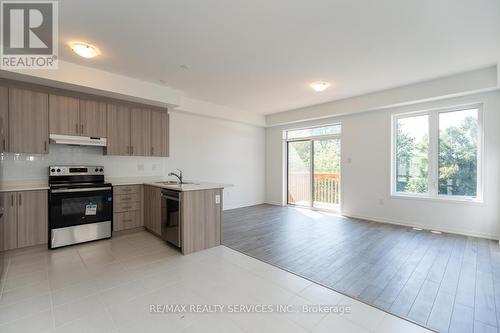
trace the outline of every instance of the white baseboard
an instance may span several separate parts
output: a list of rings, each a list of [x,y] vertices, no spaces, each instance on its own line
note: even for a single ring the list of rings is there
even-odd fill
[[[457,234],[465,236],[469,236],[481,238],[497,240],[500,242],[500,235],[496,234],[481,233],[475,232],[471,232],[458,229],[448,228],[437,228],[433,226],[422,224],[417,224],[405,221],[383,218],[380,217],[366,216],[361,215],[344,211],[342,211],[341,215],[352,218],[372,221],[376,222],[385,223],[403,226],[420,228],[426,230],[434,230],[449,233]]]

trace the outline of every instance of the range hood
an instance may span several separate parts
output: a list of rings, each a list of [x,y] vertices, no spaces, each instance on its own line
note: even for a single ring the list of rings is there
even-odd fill
[[[50,143],[59,144],[71,145],[84,146],[99,146],[103,147],[107,146],[107,139],[105,138],[77,136],[61,135],[55,134],[49,134]]]

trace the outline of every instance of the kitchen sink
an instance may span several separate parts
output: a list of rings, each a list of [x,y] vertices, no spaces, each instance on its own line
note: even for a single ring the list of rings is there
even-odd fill
[[[179,181],[163,181],[159,182],[155,182],[158,184],[167,185],[178,185],[195,184],[196,186],[196,183],[190,182],[184,182],[180,183]]]

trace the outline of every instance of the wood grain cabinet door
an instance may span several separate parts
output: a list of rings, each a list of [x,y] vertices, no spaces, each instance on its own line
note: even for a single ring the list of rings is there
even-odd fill
[[[30,246],[47,243],[48,239],[48,198],[46,189],[39,191],[28,191],[18,192],[17,205],[18,241],[18,247]]]
[[[0,86],[0,152],[8,151],[8,88]]]
[[[160,236],[161,234],[161,188],[158,187],[145,185],[143,191],[144,189],[144,226],[150,231]]]
[[[168,147],[169,145],[169,114],[166,112],[153,111],[151,114],[151,156],[159,156],[168,157],[169,153]]]
[[[80,100],[80,135],[84,136],[104,138],[107,137],[107,116],[106,103],[99,102],[90,100]]]
[[[131,155],[130,134],[131,124],[130,109],[125,106],[111,104],[107,104],[107,143],[106,154],[111,155]]]
[[[48,153],[49,130],[48,125],[49,118],[48,103],[48,94],[29,90],[14,88],[9,88],[9,147],[8,151],[18,153],[38,153],[43,154]]]
[[[131,111],[131,155],[140,156],[151,156],[151,111],[143,109],[133,108]]]
[[[3,195],[4,211],[4,216],[3,218],[4,222],[3,231],[4,241],[3,239],[4,246],[4,250],[16,249],[18,246],[18,241],[17,218],[17,192],[5,192]]]
[[[51,134],[70,135],[80,135],[79,106],[79,99],[71,97],[55,95],[49,95],[49,131]]]

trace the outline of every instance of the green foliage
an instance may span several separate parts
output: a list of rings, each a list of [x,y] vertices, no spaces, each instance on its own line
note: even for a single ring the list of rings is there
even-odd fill
[[[440,132],[439,149],[439,194],[466,196],[471,196],[473,197],[477,195],[477,152],[478,124],[476,117],[466,117],[458,127],[450,127]]]
[[[467,117],[457,126],[452,126],[440,131],[439,136],[439,149],[438,160],[439,170],[438,188],[439,194],[448,195],[477,196],[477,153],[478,123],[476,117]],[[397,140],[397,161],[398,169],[397,192],[423,193],[427,192],[428,166],[428,136],[418,143],[402,128],[398,127]]]

